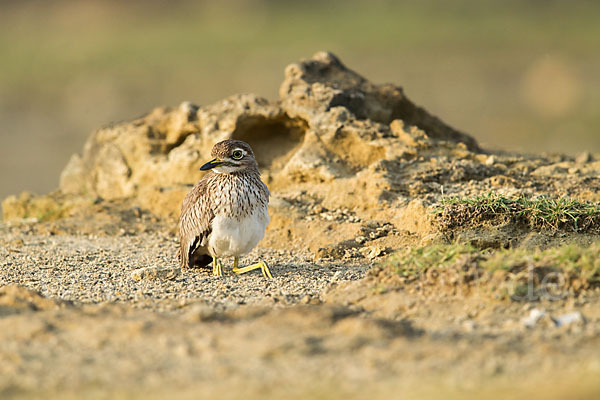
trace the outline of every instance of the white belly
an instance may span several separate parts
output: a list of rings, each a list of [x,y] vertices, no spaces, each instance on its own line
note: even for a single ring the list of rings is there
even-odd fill
[[[257,209],[250,215],[240,220],[222,215],[216,215],[212,223],[212,231],[208,239],[208,248],[212,256],[221,257],[227,257],[244,255],[250,252],[264,236],[265,231],[270,219],[266,208],[262,209]]]

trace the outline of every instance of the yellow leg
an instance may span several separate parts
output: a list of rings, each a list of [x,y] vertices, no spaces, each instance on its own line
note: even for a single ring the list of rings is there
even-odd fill
[[[234,260],[234,265],[233,272],[239,275],[245,273],[258,269],[262,271],[263,276],[266,278],[273,278],[271,273],[266,262],[262,261],[258,262],[258,263],[247,266],[246,267],[238,268],[238,260],[237,256]]]
[[[216,257],[214,258],[213,259],[213,276],[223,276],[222,265],[220,261],[218,261]]]

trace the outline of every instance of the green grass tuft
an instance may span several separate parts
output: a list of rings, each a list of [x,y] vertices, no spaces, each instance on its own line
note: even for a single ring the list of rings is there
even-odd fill
[[[541,251],[534,251],[523,249],[500,250],[494,251],[477,249],[469,245],[461,244],[436,245],[404,250],[393,254],[379,266],[383,270],[409,279],[403,282],[413,282],[423,280],[431,283],[432,278],[446,276],[439,282],[446,282],[488,285],[491,291],[499,298],[509,298],[520,301],[536,301],[542,298],[560,299],[577,294],[582,290],[595,289],[600,287],[600,241],[586,247],[570,244]]]
[[[451,197],[443,199],[436,211],[440,221],[447,229],[485,221],[492,220],[525,224],[535,229],[542,229],[561,230],[577,232],[600,231],[600,203],[584,202],[569,198],[553,198],[542,196],[532,199],[522,195],[514,199],[512,199],[493,191],[486,194],[468,198]]]
[[[423,273],[429,268],[447,266],[455,263],[460,256],[466,254],[472,254],[477,251],[473,246],[462,244],[451,244],[449,245],[435,245],[416,248],[412,248],[392,254],[382,265],[384,267],[390,267],[394,268],[396,272],[404,276],[411,277],[418,276]]]

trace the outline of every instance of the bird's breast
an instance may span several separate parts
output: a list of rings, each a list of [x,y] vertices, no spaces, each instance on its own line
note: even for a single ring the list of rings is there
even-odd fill
[[[243,216],[232,216],[227,213],[220,213],[215,215],[212,225],[212,231],[208,239],[208,247],[212,256],[221,257],[239,256],[249,252],[254,248],[263,237],[267,226],[269,222],[269,217],[266,206],[264,207],[256,207],[250,212]]]

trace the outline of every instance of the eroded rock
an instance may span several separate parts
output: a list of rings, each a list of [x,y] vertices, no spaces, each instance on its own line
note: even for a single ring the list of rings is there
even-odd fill
[[[476,151],[478,147],[474,139],[451,128],[412,103],[398,86],[373,84],[345,66],[333,54],[320,52],[311,58],[287,67],[280,91],[281,101],[274,102],[249,94],[232,96],[214,104],[201,107],[186,102],[174,109],[161,107],[138,119],[105,127],[93,133],[85,145],[81,155],[74,155],[61,175],[60,189],[63,193],[95,197],[105,200],[129,199],[159,216],[174,219],[178,217],[181,201],[190,188],[202,175],[198,168],[210,157],[210,150],[216,142],[230,138],[245,140],[253,147],[266,182],[275,196],[284,199],[289,192],[306,192],[316,203],[330,210],[351,210],[357,220],[367,219],[394,220],[398,209],[408,204],[401,176],[405,165],[402,160],[409,160],[443,142],[446,150],[458,147],[465,152]],[[315,219],[311,224],[319,237],[314,246],[314,250],[342,240],[350,240],[353,235],[343,235],[334,242],[327,237],[328,225],[325,219]],[[268,234],[278,238],[283,232],[274,227]],[[272,214],[283,212],[280,207],[272,207]],[[294,218],[301,219],[305,216],[300,211]]]
[[[138,119],[101,128],[92,134],[80,155],[74,155],[61,175],[60,194],[72,196],[84,196],[96,203],[126,201],[167,220],[174,226],[182,199],[203,173],[198,169],[210,156],[210,150],[216,142],[230,138],[244,140],[253,147],[265,181],[276,200],[270,210],[272,221],[264,242],[273,247],[288,248],[290,244],[306,246],[314,252],[357,238],[357,221],[376,221],[393,224],[398,231],[429,238],[437,229],[429,208],[445,196],[459,195],[466,196],[497,190],[506,194],[563,192],[575,198],[597,201],[600,184],[593,155],[579,160],[482,152],[472,137],[453,129],[411,102],[400,87],[390,84],[376,85],[349,69],[334,54],[321,52],[286,68],[279,101],[272,101],[250,94],[231,96],[214,104],[200,107],[187,102],[174,109],[161,107]],[[29,217],[34,209],[44,209],[43,204],[58,197],[51,197],[43,201],[36,198],[12,198],[5,201],[4,220]],[[385,247],[395,248],[393,238],[386,241]],[[348,219],[336,220],[336,213],[348,215]],[[50,205],[54,209],[63,210],[62,204]],[[328,210],[325,217],[317,209]],[[373,245],[363,241],[359,246]]]
[[[401,87],[391,84],[376,85],[348,68],[334,55],[328,52],[318,52],[310,59],[289,65],[285,71],[285,78],[280,88],[280,95],[283,107],[290,116],[298,116],[310,122],[312,127],[318,124],[345,123],[352,123],[352,119],[363,120],[388,125],[394,120],[402,120],[408,126],[416,126],[424,130],[433,138],[465,143],[472,150],[478,149],[478,145],[473,138],[450,127],[410,101],[406,96]],[[350,116],[336,119],[324,118],[335,107],[341,107],[349,112]]]

